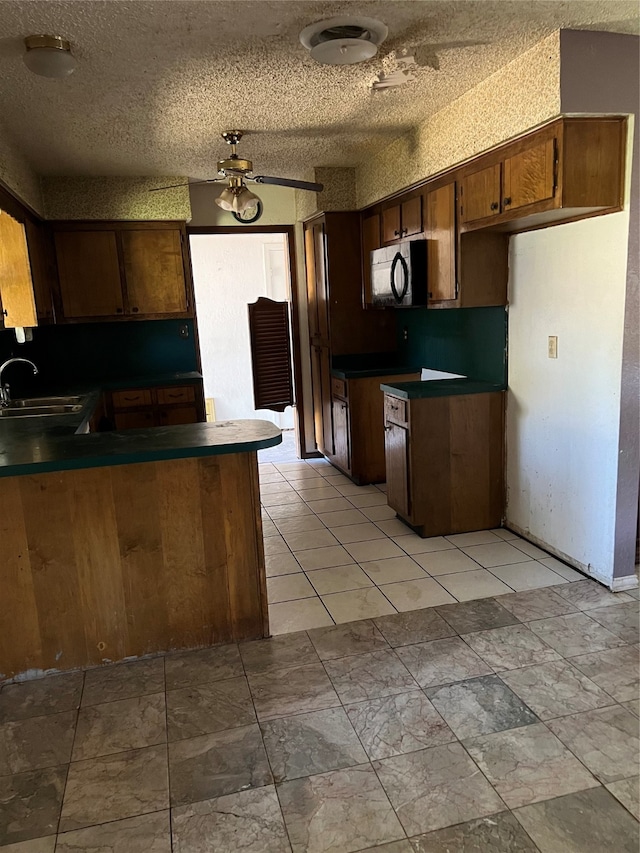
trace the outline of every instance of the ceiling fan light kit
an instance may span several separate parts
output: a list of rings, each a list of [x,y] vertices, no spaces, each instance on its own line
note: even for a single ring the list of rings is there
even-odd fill
[[[68,76],[76,69],[77,61],[71,52],[71,44],[60,36],[42,35],[31,35],[24,39],[26,50],[23,58],[26,66],[32,73],[49,78],[60,79]]]
[[[299,37],[303,46],[309,50],[312,57],[321,64],[339,65],[354,64],[368,60],[377,54],[378,46],[387,37],[388,31],[386,25],[375,19],[363,17],[338,17],[315,23],[303,29]]]

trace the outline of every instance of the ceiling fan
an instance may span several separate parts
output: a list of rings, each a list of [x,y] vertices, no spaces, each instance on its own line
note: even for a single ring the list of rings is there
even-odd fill
[[[323,184],[293,179],[253,174],[253,162],[238,156],[237,147],[243,135],[241,130],[222,131],[221,136],[231,148],[230,156],[217,162],[218,177],[202,181],[155,188],[150,191],[155,191],[202,184],[228,182],[227,186],[215,200],[216,204],[223,209],[232,212],[236,218],[246,222],[257,220],[261,211],[261,202],[258,196],[251,192],[245,182],[289,187],[306,191],[319,192],[323,190]]]

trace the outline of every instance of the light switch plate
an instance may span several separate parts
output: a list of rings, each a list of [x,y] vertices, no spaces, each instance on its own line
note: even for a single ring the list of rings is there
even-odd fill
[[[548,337],[548,357],[555,359],[558,357],[557,352],[558,343],[558,339],[556,335]]]

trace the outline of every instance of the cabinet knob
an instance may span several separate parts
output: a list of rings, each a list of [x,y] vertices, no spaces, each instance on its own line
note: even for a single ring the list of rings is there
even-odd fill
[[[491,202],[490,209],[493,210],[498,210],[499,208],[499,203],[497,202],[493,202],[492,204]]]
[[[408,228],[404,228],[401,233],[405,236],[408,234]]]
[[[509,206],[511,203],[511,197],[505,197],[503,200],[503,205],[505,206]]]
[[[139,309],[139,308],[134,306],[132,309],[133,314],[134,313],[138,313]]]
[[[397,230],[394,230],[394,236],[401,236],[401,232]]]
[[[428,292],[428,298],[431,299],[433,298],[433,294],[432,292]]]
[[[8,311],[5,309],[2,310],[2,315],[6,317],[7,315],[8,317]]]

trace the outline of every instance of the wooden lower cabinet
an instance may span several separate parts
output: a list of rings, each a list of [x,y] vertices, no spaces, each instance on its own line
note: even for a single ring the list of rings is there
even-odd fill
[[[385,394],[385,442],[388,504],[423,538],[499,527],[502,520],[504,497],[503,453],[504,441],[504,391],[406,400]]]
[[[331,462],[360,485],[385,481],[385,444],[383,403],[385,398],[379,386],[385,382],[412,381],[419,379],[419,372],[403,374],[384,375],[351,379],[332,378],[333,453],[325,453]]]
[[[169,426],[201,422],[205,421],[204,401],[202,383],[192,383],[181,386],[174,386],[154,388],[138,388],[115,391],[111,393],[107,408],[110,413],[110,420],[115,430],[139,429],[162,426]]]

